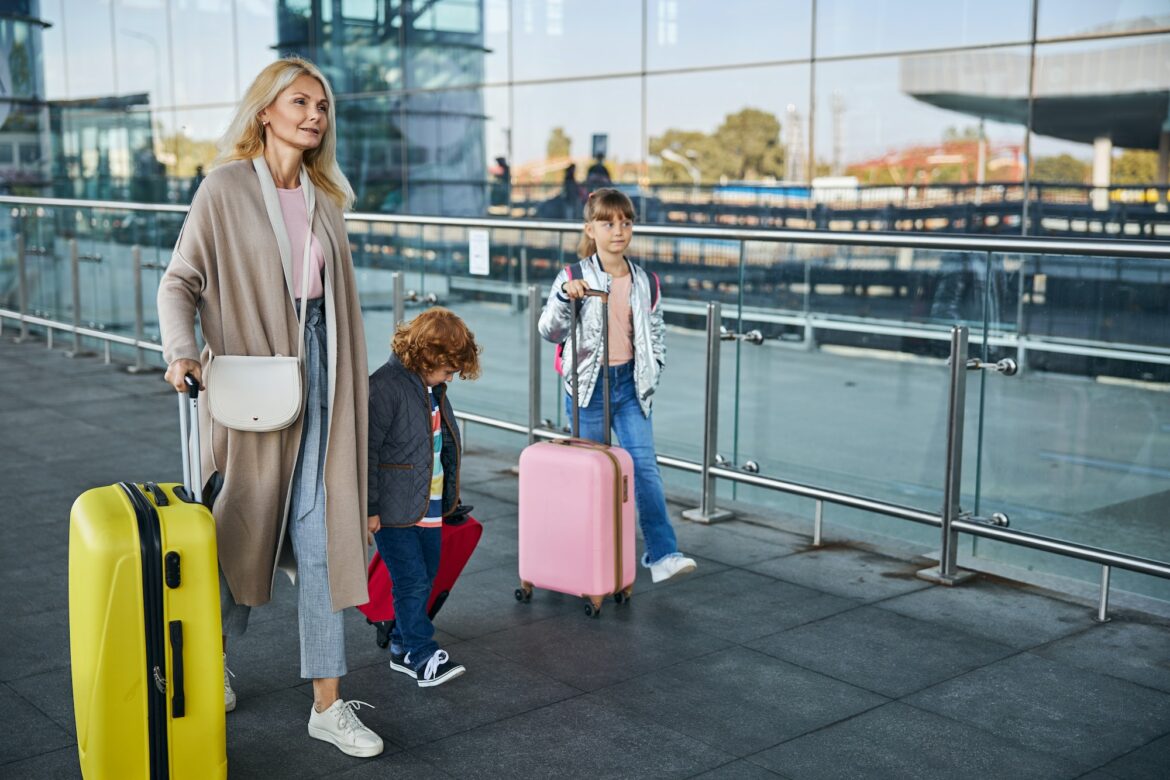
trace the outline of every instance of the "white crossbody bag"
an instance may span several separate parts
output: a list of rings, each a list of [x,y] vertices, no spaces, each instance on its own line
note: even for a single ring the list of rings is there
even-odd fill
[[[303,289],[299,311],[299,331],[296,356],[267,356],[211,355],[205,379],[208,408],[214,421],[233,430],[253,432],[267,432],[281,430],[293,424],[301,416],[304,400],[304,377],[302,369],[306,320],[307,297]],[[290,296],[294,295],[288,258],[291,253],[280,212],[279,201],[271,175],[261,156],[252,161],[259,176],[267,210],[274,227],[288,276]],[[305,195],[309,229],[304,248],[301,281],[306,289],[309,279],[315,205],[315,191],[306,171],[301,168],[301,184]]]

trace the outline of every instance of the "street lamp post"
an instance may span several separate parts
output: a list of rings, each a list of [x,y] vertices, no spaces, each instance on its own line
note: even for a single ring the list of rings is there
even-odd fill
[[[688,158],[692,159],[698,155],[692,150],[686,150],[685,157],[674,150],[670,148],[663,148],[658,154],[663,158],[676,163],[684,167],[692,179],[693,187],[693,195],[697,196],[701,179],[701,174],[699,170]]]

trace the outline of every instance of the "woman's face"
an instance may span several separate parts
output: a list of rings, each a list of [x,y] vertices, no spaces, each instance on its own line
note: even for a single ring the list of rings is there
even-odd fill
[[[274,142],[290,146],[303,152],[318,148],[328,129],[328,104],[324,89],[317,79],[307,74],[302,74],[259,114],[261,121],[266,123],[266,145]]]

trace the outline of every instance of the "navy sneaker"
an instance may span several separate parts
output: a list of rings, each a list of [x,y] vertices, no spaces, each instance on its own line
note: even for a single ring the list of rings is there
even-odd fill
[[[415,672],[408,664],[408,653],[395,653],[391,648],[390,655],[390,666],[392,670],[406,674],[412,677],[415,677]]]
[[[447,652],[443,650],[437,650],[428,660],[425,665],[416,671],[416,677],[419,687],[434,687],[462,675],[465,671],[465,667],[450,660]]]

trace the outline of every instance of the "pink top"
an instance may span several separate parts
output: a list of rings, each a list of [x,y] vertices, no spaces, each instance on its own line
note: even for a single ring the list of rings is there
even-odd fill
[[[301,276],[304,264],[304,244],[309,230],[307,211],[304,196],[300,187],[293,189],[277,189],[283,217],[291,248],[294,288],[294,298],[301,298],[303,287]],[[318,298],[324,295],[322,275],[325,260],[319,241],[314,234],[312,240],[311,267],[315,265],[317,272],[310,274],[307,295],[309,299]]]
[[[609,365],[614,366],[626,363],[633,359],[632,322],[630,297],[632,274],[616,277],[612,277],[609,294]]]

